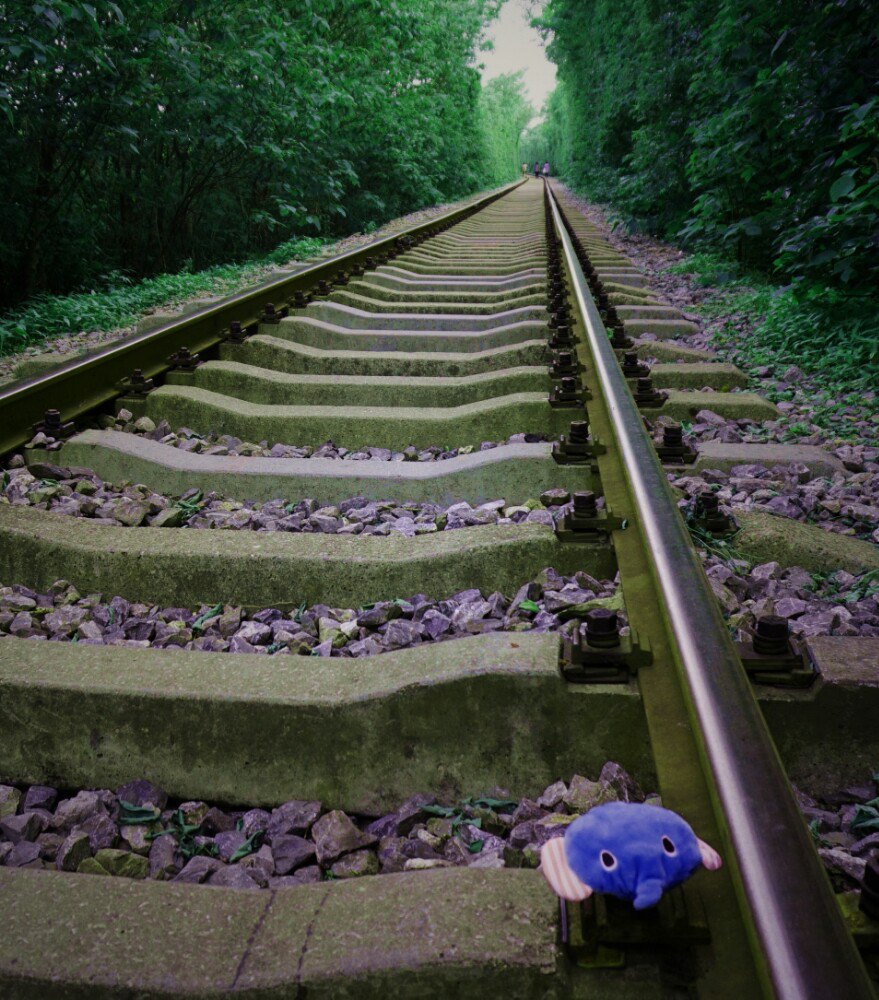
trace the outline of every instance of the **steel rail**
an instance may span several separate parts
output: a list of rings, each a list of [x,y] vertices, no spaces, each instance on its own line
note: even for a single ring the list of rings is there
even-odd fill
[[[781,1000],[825,1000],[829,997],[865,1000],[876,996],[798,809],[787,778],[698,557],[619,364],[581,268],[556,199],[547,184],[553,216],[573,282],[573,288],[612,419],[638,517],[649,549],[655,579],[667,609],[666,627],[670,629],[684,692],[710,786],[717,791],[714,806],[717,822],[734,853],[733,877],[742,916],[761,952],[754,957],[765,975],[768,992]]]
[[[232,322],[237,321],[246,329],[256,324],[268,303],[283,304],[297,291],[310,289],[317,282],[394,246],[401,238],[418,235],[439,225],[446,225],[462,220],[488,206],[524,183],[520,180],[476,201],[390,235],[310,265],[295,273],[262,283],[148,331],[131,335],[85,357],[76,358],[46,373],[0,387],[0,455],[20,446],[32,436],[34,424],[41,420],[48,409],[59,410],[63,421],[74,419],[105,404],[120,394],[118,383],[137,369],[152,378],[169,369],[168,356],[184,347],[195,353],[203,352],[220,343]]]

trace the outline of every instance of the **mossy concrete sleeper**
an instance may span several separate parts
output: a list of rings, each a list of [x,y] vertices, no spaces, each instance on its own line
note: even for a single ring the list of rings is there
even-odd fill
[[[246,440],[318,445],[329,439],[350,449],[373,446],[401,450],[410,445],[420,448],[436,445],[443,447],[479,446],[483,440],[498,441],[522,431],[554,437],[566,431],[579,411],[551,408],[544,393],[517,393],[453,407],[280,406],[251,403],[192,386],[165,385],[146,396],[145,413],[157,422],[165,418],[174,427],[187,426],[205,434],[209,431],[234,435]]]
[[[274,607],[290,609],[304,602],[348,607],[426,592],[442,597],[470,587],[511,593],[548,565],[565,574],[582,568],[601,578],[614,575],[613,552],[608,544],[560,544],[551,528],[543,524],[492,525],[421,535],[412,538],[266,532],[110,527],[33,508],[0,506],[0,579],[44,590],[60,577],[69,580],[83,593],[98,591],[136,601],[173,606],[225,603],[253,608]]]
[[[242,344],[223,343],[220,348],[220,358],[290,373],[421,377],[426,376],[457,377],[523,366],[538,366],[547,362],[548,355],[546,339],[529,339],[510,346],[491,347],[486,350],[433,352],[346,350],[327,350],[264,334],[259,334],[249,338]]]
[[[113,431],[88,430],[66,441],[60,453],[29,452],[27,457],[94,469],[105,481],[147,483],[154,489],[177,496],[192,488],[219,492],[235,499],[261,501],[282,498],[293,500],[308,496],[325,505],[353,497],[450,504],[464,500],[474,504],[502,498],[512,505],[530,499],[551,488],[600,491],[600,485],[588,466],[559,465],[552,459],[550,443],[505,445],[437,462],[342,461],[330,459],[288,459],[200,455],[134,435]]]
[[[95,1000],[115,998],[210,1000],[229,995],[264,999],[307,995],[312,1000],[384,1000],[389,996],[445,999],[484,996],[486,989],[514,1000],[555,1000],[584,994],[599,1000],[659,997],[659,975],[653,963],[628,971],[625,992],[620,994],[618,973],[574,970],[563,961],[557,941],[558,902],[539,874],[532,871],[483,871],[460,869],[382,876],[261,892],[0,868],[0,892],[9,910],[0,946],[0,987],[7,1000],[44,1000],[49,996]],[[576,976],[588,993],[572,992],[570,976]]]
[[[417,792],[432,791],[449,801],[499,786],[533,797],[562,774],[595,773],[612,757],[650,786],[654,776],[640,702],[633,684],[569,688],[558,672],[558,638],[556,634],[496,633],[428,644],[360,659],[295,656],[262,656],[50,643],[9,637],[0,643],[0,780],[43,781],[65,787],[116,787],[136,774],[148,777],[176,797],[270,806],[292,798],[314,798],[350,811],[381,815]]]
[[[548,394],[553,384],[545,366],[520,367],[464,376],[425,376],[415,381],[409,376],[394,376],[291,374],[231,361],[211,361],[201,365],[193,374],[170,372],[167,378],[167,384],[191,385],[263,405],[295,404],[299,405],[350,406],[444,407],[460,405],[521,392],[542,392]]]
[[[660,408],[646,408],[642,411],[648,418],[660,415],[671,417],[677,420],[691,420],[700,410],[709,410],[727,419],[749,419],[759,421],[776,419],[779,415],[778,409],[772,402],[753,392],[724,392],[716,391],[704,393],[679,389],[669,389],[667,393],[667,398]]]
[[[525,341],[548,337],[548,328],[545,322],[530,320],[506,323],[486,330],[468,328],[451,330],[437,318],[428,326],[409,329],[406,324],[398,328],[372,328],[354,329],[304,316],[284,319],[279,325],[261,327],[261,332],[280,338],[324,349],[373,351],[377,352],[392,351],[483,351],[489,348],[517,345]]]
[[[648,788],[656,784],[641,704],[635,685],[566,686],[557,670],[558,638],[555,634],[496,633],[419,646],[363,659],[252,656],[3,639],[0,648],[0,779],[67,787],[114,787],[136,775],[146,776],[179,798],[271,806],[291,798],[317,798],[347,810],[382,813],[417,791],[434,791],[449,801],[496,786],[532,796],[562,775],[597,773],[608,758],[618,760]],[[766,719],[791,778],[823,793],[857,781],[879,754],[879,732],[871,723],[879,710],[878,639],[826,637],[807,640],[822,677],[808,690],[755,688]]]
[[[782,566],[799,566],[813,573],[831,573],[841,570],[856,574],[879,570],[879,547],[869,542],[825,530],[816,525],[797,521],[760,511],[735,509],[734,514],[740,529],[730,542],[734,548],[755,563],[777,562]]]
[[[537,293],[522,293],[505,296],[503,300],[487,303],[454,301],[436,301],[429,298],[420,301],[410,299],[404,302],[394,302],[368,296],[347,286],[333,293],[333,302],[350,306],[359,310],[385,314],[416,314],[490,316],[499,312],[531,307],[540,310],[539,316],[545,310],[546,298],[544,290],[540,289]]]

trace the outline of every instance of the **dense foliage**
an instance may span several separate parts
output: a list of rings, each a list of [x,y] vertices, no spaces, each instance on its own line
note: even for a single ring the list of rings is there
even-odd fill
[[[523,131],[533,116],[534,110],[523,96],[522,73],[500,75],[483,85],[480,103],[480,125],[484,149],[483,172],[484,180],[490,184],[500,185],[511,181],[520,171],[519,141]]]
[[[879,114],[876,6],[868,0],[682,0],[674,5],[653,0],[549,0],[541,18],[561,83],[551,99],[540,139],[565,178],[595,199],[611,203],[629,224],[714,248],[751,270],[776,271],[781,278],[855,290],[874,285],[879,267]]]
[[[119,269],[133,276],[238,259],[294,236],[341,234],[512,178],[482,135],[506,142],[491,114],[511,112],[509,80],[481,97],[477,54],[486,20],[495,14],[501,0],[301,0],[265,0],[244,4],[228,0],[139,0],[131,5],[98,0],[0,0],[0,185],[3,191],[3,238],[0,242],[0,303],[14,302],[42,290],[65,290]]]

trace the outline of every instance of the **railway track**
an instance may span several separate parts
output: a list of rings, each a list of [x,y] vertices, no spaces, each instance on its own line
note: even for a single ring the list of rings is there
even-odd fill
[[[52,490],[67,479],[145,483],[141,495],[125,497],[129,528],[117,516],[68,517],[33,506],[0,505],[0,576],[32,623],[93,599],[111,630],[116,612],[127,618],[116,645],[88,635],[76,610],[54,642],[35,642],[27,627],[0,642],[0,780],[71,790],[114,788],[143,776],[181,803],[219,803],[247,818],[291,800],[322,803],[299,832],[319,820],[348,842],[322,866],[374,849],[366,824],[408,803],[410,827],[467,796],[530,795],[570,774],[597,774],[610,759],[659,792],[727,861],[721,872],[700,873],[644,915],[600,901],[562,909],[520,851],[519,866],[422,864],[431,870],[285,886],[263,877],[264,893],[182,884],[171,861],[163,879],[90,878],[45,864],[44,854],[0,873],[7,931],[0,947],[0,977],[7,995],[145,995],[474,996],[500,986],[515,996],[696,996],[865,997],[873,995],[850,930],[815,854],[738,649],[731,640],[642,420],[646,412],[684,419],[701,407],[688,388],[710,386],[717,412],[772,413],[771,405],[744,391],[736,369],[699,360],[644,369],[629,333],[680,334],[687,322],[652,296],[639,273],[548,187],[530,180],[450,216],[303,271],[0,391],[4,451],[30,442],[28,468]],[[780,652],[750,655],[750,677],[809,684],[783,644]],[[229,500],[212,525],[264,530],[186,530],[213,490]],[[129,840],[113,862],[145,874],[150,845]],[[705,530],[724,530],[707,499],[696,515]],[[688,459],[672,431],[659,454],[673,462]],[[205,837],[204,809],[179,836]],[[129,826],[156,833],[147,813],[133,813]],[[265,825],[240,849],[256,856]],[[102,869],[89,850],[81,872]],[[154,608],[178,609],[155,624]]]

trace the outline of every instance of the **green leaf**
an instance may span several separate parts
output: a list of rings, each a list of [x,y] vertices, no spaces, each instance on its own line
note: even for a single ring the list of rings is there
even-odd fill
[[[119,800],[120,812],[118,821],[121,826],[149,824],[157,821],[161,815],[161,811],[156,807],[151,805],[137,806],[121,799]]]
[[[484,840],[478,839],[471,842],[467,847],[468,852],[473,853],[480,853],[484,845]]]
[[[532,612],[539,612],[539,605],[535,601],[526,599],[520,602],[518,606],[520,609]]]
[[[456,810],[450,807],[446,807],[438,805],[426,805],[421,807],[421,811],[433,816],[448,818],[456,814]]]
[[[879,810],[870,806],[859,805],[856,809],[855,814],[850,826],[852,832],[860,834],[866,834],[875,831],[879,831]]]
[[[515,809],[518,805],[518,800],[501,799],[484,797],[473,800],[474,805],[492,809],[498,812],[509,811]]]
[[[178,499],[173,506],[180,508],[186,513],[191,515],[200,510],[203,505],[203,494],[201,490],[197,490],[189,499]]]
[[[830,190],[830,194],[832,201],[837,202],[850,193],[855,188],[855,182],[852,170],[848,171],[835,181]]]
[[[233,864],[237,861],[256,851],[259,847],[265,834],[264,830],[258,830],[253,834],[231,855],[229,863]]]
[[[193,630],[199,630],[203,629],[206,623],[221,615],[223,607],[223,604],[217,604],[198,617],[191,626]]]

